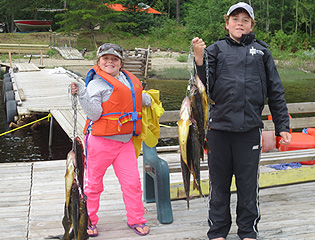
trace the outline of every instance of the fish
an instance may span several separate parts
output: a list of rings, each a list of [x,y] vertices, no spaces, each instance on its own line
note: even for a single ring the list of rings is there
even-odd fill
[[[84,166],[85,162],[84,149],[82,143],[77,136],[74,141],[75,150],[71,149],[67,156],[66,172],[65,177],[66,198],[64,210],[64,216],[62,220],[62,224],[64,228],[64,234],[61,240],[70,240],[74,239],[79,240],[85,240],[89,238],[87,233],[88,223],[89,218],[88,217],[86,203],[87,198],[82,188],[83,184],[84,176]]]
[[[70,202],[71,216],[70,214],[72,225],[72,229],[75,240],[76,239],[78,238],[79,217],[79,198],[80,200],[79,193],[78,184],[73,184],[71,195],[71,204]],[[85,230],[87,230],[86,228]]]
[[[87,212],[86,202],[86,198],[82,197],[84,198],[80,198],[79,203],[79,219],[78,236],[78,240],[84,240],[89,238],[89,237],[87,233],[87,229],[89,220]]]
[[[194,178],[194,189],[198,190],[200,194],[201,197],[202,195],[200,180],[200,160],[202,159],[203,155],[203,150],[201,146],[201,144],[199,140],[199,132],[197,124],[193,120],[191,127],[190,125],[189,134],[189,139],[187,145],[187,152],[188,162],[191,164],[192,174]]]
[[[207,96],[206,89],[204,85],[197,74],[194,77],[194,82],[193,80],[195,87],[196,85],[201,95],[201,102],[203,110],[204,122],[204,131],[207,131],[208,126],[209,108],[209,102],[211,105],[215,105],[215,102]]]
[[[77,173],[77,183],[79,187],[79,190],[83,188],[84,169],[85,167],[85,158],[83,145],[79,137],[76,137],[74,141],[75,141],[76,149],[76,153],[75,153],[77,168],[76,167]]]
[[[64,216],[62,220],[62,224],[65,231],[63,236],[60,239],[64,240],[71,239],[73,238],[73,236],[70,238],[70,231],[72,227],[72,221],[70,217],[67,217],[70,215],[70,211],[69,213],[67,206],[66,208],[66,204],[65,203],[64,212]],[[51,237],[50,239],[52,239]]]
[[[180,149],[182,158],[185,164],[188,166],[187,159],[187,153],[186,148],[187,144],[187,140],[189,132],[189,127],[191,124],[191,102],[189,97],[185,97],[182,103],[180,110],[180,118],[178,122],[177,121],[178,128],[178,132]]]
[[[191,93],[191,97],[190,95],[191,100],[192,118],[195,122],[197,126],[196,126],[198,129],[198,138],[200,142],[200,156],[202,157],[202,161],[204,161],[204,159],[203,148],[207,149],[207,146],[204,145],[206,145],[205,140],[206,131],[202,130],[204,129],[204,115],[202,106],[201,101],[201,95],[199,91],[195,85],[192,88]]]
[[[66,207],[64,217],[62,221],[62,224],[65,230],[65,232],[61,239],[64,240],[76,239],[77,240],[85,240],[89,238],[87,231],[88,223],[89,219],[87,214],[86,201],[86,197],[80,197],[78,186],[74,184],[71,191],[71,196],[70,200],[69,209],[70,217],[67,217],[66,211]]]
[[[190,177],[191,173],[190,170],[184,161],[183,160],[181,155],[180,157],[181,169],[183,180],[185,195],[186,195],[187,209],[189,209],[190,189]]]
[[[190,99],[187,95],[183,100],[181,106],[179,116],[180,114],[180,118],[177,123],[178,127],[178,136],[180,149],[180,153],[183,161],[189,169],[189,167],[187,161],[187,151],[186,146],[187,148],[187,142],[189,131],[189,127],[191,124],[191,103]]]
[[[71,189],[75,178],[76,172],[75,174],[76,162],[76,155],[74,151],[72,150],[70,150],[67,156],[66,167],[65,181],[66,195],[66,206],[68,209],[70,201]]]

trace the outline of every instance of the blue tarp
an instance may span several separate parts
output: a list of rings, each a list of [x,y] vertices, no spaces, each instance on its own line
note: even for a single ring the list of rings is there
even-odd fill
[[[280,163],[282,164],[270,165],[268,166],[274,168],[277,170],[285,170],[289,167],[294,168],[300,168],[301,166],[301,164],[299,163]]]

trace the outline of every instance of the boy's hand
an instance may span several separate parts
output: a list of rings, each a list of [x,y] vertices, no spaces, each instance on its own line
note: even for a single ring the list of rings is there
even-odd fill
[[[204,42],[201,38],[196,37],[192,40],[192,44],[194,49],[195,59],[196,65],[200,66],[204,64],[203,63],[204,49],[206,48],[206,44]]]
[[[290,143],[292,139],[292,135],[288,132],[280,132],[280,136],[283,138],[278,142],[283,145],[287,145],[290,144]]]

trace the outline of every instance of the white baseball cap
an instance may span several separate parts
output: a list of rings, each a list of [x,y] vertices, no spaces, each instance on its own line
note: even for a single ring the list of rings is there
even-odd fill
[[[246,10],[248,13],[250,17],[254,19],[254,12],[252,7],[248,4],[243,2],[240,2],[231,6],[227,13],[227,16],[229,16],[232,12],[238,8],[242,8]]]

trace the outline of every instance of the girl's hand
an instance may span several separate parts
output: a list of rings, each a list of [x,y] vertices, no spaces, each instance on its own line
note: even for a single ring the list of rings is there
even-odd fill
[[[71,87],[71,94],[74,95],[78,93],[79,89],[76,83],[77,82],[72,82]]]

